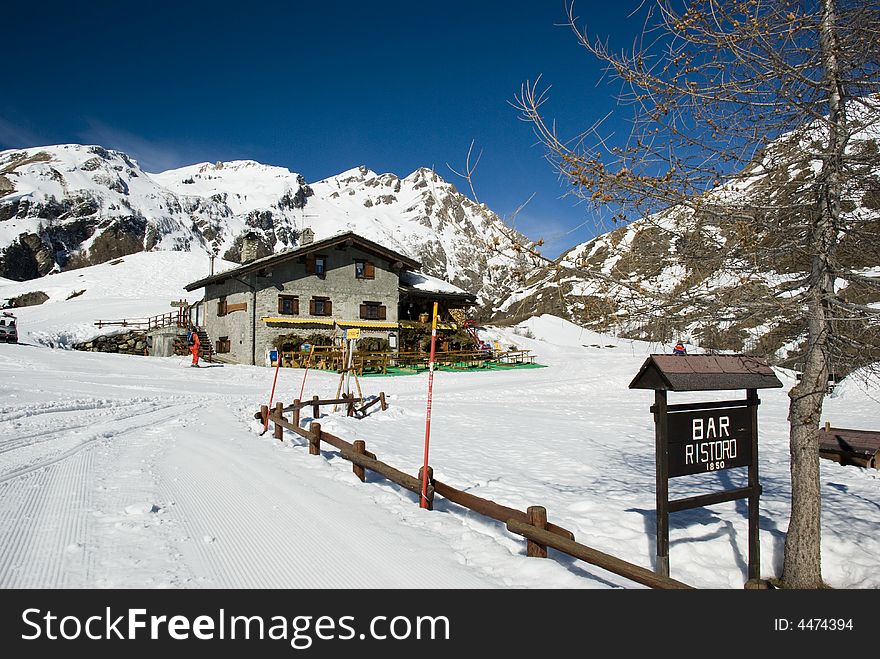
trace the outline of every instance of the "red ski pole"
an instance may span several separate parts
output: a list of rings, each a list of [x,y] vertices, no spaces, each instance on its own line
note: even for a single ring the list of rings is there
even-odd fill
[[[438,307],[438,302],[434,302],[433,307],[432,327],[429,362],[428,389],[426,420],[423,473],[422,480],[422,488],[420,500],[420,508],[428,508],[427,494],[428,474],[430,427],[431,416],[435,351]]]

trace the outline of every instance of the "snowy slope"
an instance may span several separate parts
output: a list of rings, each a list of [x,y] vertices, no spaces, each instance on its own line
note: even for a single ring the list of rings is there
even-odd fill
[[[102,264],[54,274],[42,278],[24,282],[0,281],[0,307],[8,300],[26,293],[43,292],[49,297],[43,304],[12,309],[18,319],[19,338],[23,342],[70,349],[73,344],[89,340],[100,334],[122,331],[120,327],[95,327],[96,320],[140,319],[171,312],[170,301],[186,299],[193,304],[200,296],[185,290],[184,285],[208,275],[210,266],[208,257],[201,253],[160,251],[134,254]],[[214,267],[216,273],[238,265],[230,262],[215,260]]]
[[[166,254],[150,253],[82,271],[95,295],[62,300],[68,284],[52,287],[50,303],[18,311],[41,314],[42,335],[35,338],[34,316],[22,314],[23,343],[0,348],[0,587],[233,588],[301,587],[322,588],[641,588],[629,581],[579,561],[527,559],[524,541],[498,524],[442,500],[433,512],[420,510],[415,496],[372,475],[362,484],[329,446],[317,458],[297,436],[274,441],[251,416],[268,398],[274,373],[268,368],[226,365],[190,370],[182,358],[152,358],[50,349],[80,327],[80,298],[87,298],[93,317],[140,314],[145,299],[171,298],[196,269],[167,268]],[[647,355],[665,346],[613,338],[544,314],[511,328],[486,328],[483,339],[533,351],[546,368],[500,372],[435,374],[430,461],[439,480],[511,507],[546,506],[551,521],[572,530],[581,542],[642,566],[653,567],[654,471],[652,393],[627,389]],[[875,502],[880,472],[821,461],[824,578],[835,588],[880,588],[880,511]],[[746,577],[747,522],[741,503],[730,502],[671,516],[671,576],[701,588],[741,589]],[[425,376],[361,378],[365,395],[386,391],[391,407],[360,420],[324,409],[322,428],[347,439],[361,438],[383,460],[413,475],[422,461],[427,381]],[[779,576],[791,493],[788,469],[787,392],[795,382],[792,372],[778,370],[784,388],[759,392],[762,576]],[[825,418],[842,427],[880,429],[880,383],[849,377],[825,402]],[[672,497],[740,486],[745,475],[730,470],[671,481]],[[305,373],[299,369],[281,369],[275,399],[286,403],[298,395]],[[306,396],[335,393],[338,375],[311,371],[305,381]],[[142,269],[140,296],[107,295],[138,268]],[[712,398],[705,394],[680,394],[674,402]],[[15,294],[30,283],[3,286]],[[161,272],[181,272],[178,283]]]

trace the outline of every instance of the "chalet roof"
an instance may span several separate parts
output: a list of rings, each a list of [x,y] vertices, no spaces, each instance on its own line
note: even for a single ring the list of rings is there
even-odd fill
[[[784,386],[764,359],[743,355],[650,355],[630,384],[628,388],[676,391],[700,391],[738,389],[778,388]]]
[[[344,232],[329,237],[300,247],[254,260],[233,268],[193,282],[185,286],[186,291],[192,291],[210,284],[220,282],[231,277],[235,277],[268,267],[280,264],[307,254],[346,244],[355,245],[367,252],[386,258],[392,262],[400,262],[404,268],[416,270],[422,266],[419,262],[351,232]]]
[[[409,271],[400,273],[400,283],[399,290],[403,293],[415,297],[425,297],[435,299],[452,300],[472,303],[476,301],[476,296],[448,282],[418,271]]]

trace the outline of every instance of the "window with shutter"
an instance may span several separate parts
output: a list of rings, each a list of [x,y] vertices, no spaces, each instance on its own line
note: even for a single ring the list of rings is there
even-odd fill
[[[278,313],[284,315],[295,315],[299,314],[299,300],[297,296],[279,295],[278,300]]]
[[[227,315],[227,300],[226,296],[223,296],[218,299],[217,314],[218,317]]]
[[[360,306],[360,318],[374,320],[382,320],[386,319],[386,307],[378,302],[364,301]]]
[[[375,279],[375,268],[373,263],[365,260],[355,260],[355,275],[357,279]]]
[[[328,316],[332,315],[332,303],[327,297],[313,297],[310,301],[310,314],[316,316]]]

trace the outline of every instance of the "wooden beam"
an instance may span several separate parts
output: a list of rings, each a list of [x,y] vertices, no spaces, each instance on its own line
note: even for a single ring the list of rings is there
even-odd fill
[[[528,523],[528,517],[525,512],[498,504],[490,500],[481,498],[454,488],[439,481],[433,481],[436,493],[457,504],[483,515],[504,523],[511,518],[516,519],[524,523]],[[570,531],[549,522],[546,529],[552,533],[574,540],[574,534]]]
[[[551,532],[511,518],[506,524],[508,530],[531,540],[553,548],[574,557],[634,581],[652,588],[675,589],[691,589],[692,587],[682,582],[657,574],[651,570],[628,562],[587,546],[565,538]]]
[[[381,475],[391,481],[418,495],[421,495],[421,481],[417,478],[396,469],[378,460],[371,458],[366,455],[360,455],[355,453],[353,449],[345,449],[340,452],[343,458]],[[433,497],[434,493],[434,488],[429,485],[429,498]]]

